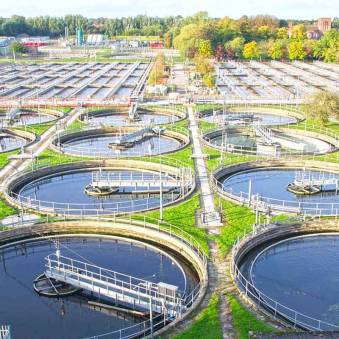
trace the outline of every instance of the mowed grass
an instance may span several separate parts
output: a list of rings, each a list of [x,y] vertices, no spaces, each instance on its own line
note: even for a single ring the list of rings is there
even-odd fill
[[[208,157],[206,161],[207,168],[210,172],[211,171],[217,168],[218,166],[223,165],[230,165],[238,163],[251,161],[257,159],[257,157],[249,155],[244,155],[227,152],[220,152],[220,151],[210,147],[204,145],[203,149],[203,153],[208,155]],[[223,157],[221,161],[221,159],[222,155]]]
[[[9,156],[17,154],[21,151],[18,150],[13,150],[15,151],[3,152],[5,153],[0,153],[0,168],[2,168],[8,164],[9,162]]]
[[[198,228],[196,225],[195,214],[196,216],[196,210],[200,208],[200,198],[198,194],[196,194],[189,199],[176,205],[171,206],[164,208],[163,215],[163,220],[181,229],[191,235],[199,244],[206,253],[208,253],[208,247],[207,243],[208,239],[208,236],[204,229]],[[154,222],[154,219],[160,219],[160,210],[156,210],[144,213],[149,219],[150,222]],[[140,219],[140,216],[136,216],[136,219]]]
[[[252,231],[252,227],[255,222],[255,215],[251,209],[245,206],[237,205],[231,202],[218,197],[215,200],[217,205],[218,203],[223,210],[224,218],[224,222],[225,226],[221,229],[221,233],[215,239],[218,244],[219,250],[221,255],[226,255],[237,240],[239,236],[239,238]]]
[[[233,325],[237,333],[237,339],[249,339],[249,332],[270,333],[276,331],[272,327],[259,320],[251,313],[239,303],[239,301],[232,295],[228,295],[228,300],[232,315]]]
[[[12,207],[8,205],[2,200],[0,198],[0,220],[8,216],[13,215],[18,213],[18,211]],[[0,223],[0,231],[6,230],[7,228],[8,227],[2,226]]]
[[[180,334],[173,337],[173,339],[222,339],[223,337],[220,323],[219,314],[219,298],[215,293],[211,298],[209,304],[196,318],[194,322],[187,330]]]

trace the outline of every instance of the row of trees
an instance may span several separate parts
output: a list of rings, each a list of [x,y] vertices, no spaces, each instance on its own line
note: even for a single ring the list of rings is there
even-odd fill
[[[155,85],[163,83],[163,80],[165,76],[165,72],[166,62],[165,57],[163,53],[160,53],[156,56],[154,64],[151,71],[149,75],[148,82],[151,85]]]
[[[161,18],[142,15],[134,17],[130,17],[110,19],[105,18],[93,19],[86,18],[80,15],[67,15],[63,17],[57,17],[43,16],[28,18],[15,15],[10,18],[0,18],[0,35],[11,36],[16,36],[23,33],[34,35],[46,35],[54,37],[58,37],[64,35],[66,25],[69,30],[69,34],[74,35],[77,27],[82,27],[86,33],[103,33],[109,36],[124,35],[162,35],[174,26],[178,26],[183,17],[167,17]]]
[[[219,20],[213,19],[201,14],[191,17],[191,21],[180,29],[180,33],[175,36],[173,40],[173,45],[180,50],[183,56],[193,59],[198,55],[208,57],[215,56],[216,60],[229,59],[281,59],[300,60],[317,58],[330,62],[335,62],[339,61],[339,32],[335,28],[329,31],[318,41],[307,38],[306,29],[304,24],[295,25],[290,35],[288,33],[288,28],[284,26],[287,23],[270,16],[259,16],[251,18],[243,17],[237,20],[226,17]]]

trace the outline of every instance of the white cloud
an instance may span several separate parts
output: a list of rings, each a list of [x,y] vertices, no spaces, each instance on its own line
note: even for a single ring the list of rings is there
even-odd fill
[[[0,1],[0,16],[7,16],[18,14],[27,16],[44,15],[49,15],[82,14],[89,17],[110,17],[131,16],[139,14],[143,14],[163,16],[170,15],[189,15],[201,10],[207,10],[211,16],[220,17],[224,16],[239,17],[242,15],[269,14],[275,15],[280,18],[301,18],[310,19],[325,16],[332,16],[339,13],[339,2],[332,0],[240,0],[236,1],[226,0],[211,0],[207,1],[199,0],[60,0],[56,1],[36,0],[14,0],[10,2],[6,1]]]

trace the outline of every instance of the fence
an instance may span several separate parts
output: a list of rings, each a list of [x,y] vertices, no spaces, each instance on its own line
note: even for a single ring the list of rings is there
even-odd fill
[[[264,226],[253,228],[252,232],[246,237],[240,240],[239,238],[234,246],[233,246],[231,254],[231,271],[234,280],[237,284],[240,292],[247,298],[249,298],[253,301],[260,307],[274,316],[274,319],[280,318],[286,320],[294,326],[313,331],[339,331],[339,326],[334,324],[329,323],[306,315],[278,302],[260,291],[242,272],[238,265],[240,258],[241,249],[245,248],[246,244],[253,243],[253,240],[260,237],[262,244],[265,239],[265,224]],[[283,224],[279,224],[279,227],[284,227],[289,226],[289,222],[287,221]]]
[[[125,199],[125,201],[118,201],[122,198],[106,202],[102,199],[88,203],[66,203],[34,199],[15,192],[7,191],[7,197],[13,204],[18,205],[22,209],[34,209],[43,213],[48,213],[85,216],[83,215],[118,214],[125,214],[135,211],[141,211],[158,208],[180,200],[187,196],[191,190],[195,187],[195,179],[193,171],[189,168],[181,166],[182,162],[169,158],[160,158],[158,159],[160,166],[160,170],[163,174],[166,170],[165,167],[162,171],[161,166],[164,165],[174,168],[174,172],[165,175],[161,178],[165,180],[166,176],[170,177],[177,176],[176,180],[180,183],[179,189],[164,193],[161,198],[158,194],[154,195],[147,193],[141,193],[141,197],[133,199]],[[23,175],[30,173],[34,173],[36,170],[46,168],[55,165],[80,163],[74,159],[73,162],[60,163],[40,162],[34,164],[30,167],[21,172],[15,173],[7,180],[10,183],[18,179]],[[134,171],[138,171],[137,167]]]
[[[141,337],[145,337],[162,328],[170,322],[180,319],[194,307],[202,296],[207,285],[207,257],[204,250],[196,239],[190,234],[178,227],[169,223],[143,215],[129,215],[129,217],[119,217],[109,218],[99,216],[80,220],[78,219],[68,218],[65,214],[64,218],[55,218],[46,217],[42,218],[36,223],[35,227],[41,226],[35,232],[32,228],[32,222],[26,221],[21,221],[7,226],[12,227],[18,231],[18,235],[23,230],[27,230],[41,236],[45,234],[44,225],[50,226],[59,221],[93,221],[123,223],[136,227],[140,227],[140,232],[144,233],[148,230],[166,235],[181,242],[189,248],[196,254],[202,269],[201,281],[193,288],[191,292],[181,298],[180,302],[183,306],[183,314],[174,317],[165,312],[143,322],[118,330],[93,336],[85,339],[106,338],[113,339],[117,338],[122,339]],[[5,337],[4,339],[10,339]]]
[[[275,210],[286,212],[315,216],[333,216],[338,218],[339,214],[339,203],[304,202],[306,201],[299,202],[272,198],[255,195],[250,195],[249,192],[238,191],[234,191],[232,187],[226,187],[214,177],[210,180],[212,181],[212,186],[218,194],[225,198],[234,200],[241,204],[246,204],[252,207],[258,208],[259,211],[268,212]]]

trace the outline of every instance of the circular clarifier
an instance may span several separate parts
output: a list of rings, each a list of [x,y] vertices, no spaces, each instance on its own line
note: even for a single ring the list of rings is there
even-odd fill
[[[290,168],[276,168],[274,169],[261,169],[241,171],[226,177],[220,178],[220,183],[223,190],[232,194],[238,197],[247,197],[250,189],[254,200],[257,193],[260,197],[260,200],[264,201],[281,208],[285,206],[300,208],[304,210],[320,208],[324,210],[331,211],[333,208],[332,204],[338,207],[339,199],[339,192],[335,190],[335,186],[331,190],[313,195],[297,195],[287,190],[287,186],[295,180],[297,171],[299,173],[303,170]],[[333,176],[339,179],[339,174],[331,173],[324,170],[307,170],[307,175],[313,176],[320,179],[322,176],[329,177]],[[249,187],[251,181],[251,188]]]
[[[108,171],[104,170],[100,173],[111,175],[115,177],[120,176],[121,180],[133,178],[133,183],[128,186],[118,187],[118,190],[109,195],[96,197],[85,193],[85,187],[92,183],[93,177],[93,173],[99,173],[97,168],[92,170],[85,169],[62,172],[48,176],[44,176],[20,186],[16,186],[11,192],[12,196],[20,200],[21,202],[38,209],[51,209],[58,213],[93,215],[102,214],[123,213],[156,208],[160,207],[160,180],[164,182],[171,176],[162,173],[161,179],[159,172],[151,172],[139,170],[127,171],[129,170],[112,170]],[[181,197],[182,189],[178,181],[178,187],[169,189],[163,188],[162,200],[164,204],[170,203]],[[151,179],[152,185],[145,187],[141,186],[142,178],[146,180]]]
[[[156,124],[166,124],[173,123],[181,119],[176,115],[164,114],[153,112],[146,112],[138,113],[138,119],[134,120],[130,120],[127,113],[124,113],[113,111],[106,110],[102,112],[90,112],[87,119],[83,118],[86,122],[92,125],[117,126],[142,125],[141,126]]]
[[[19,148],[27,144],[27,140],[23,138],[10,134],[2,133],[0,131],[0,153],[2,152],[6,152],[11,151],[15,149]]]
[[[257,112],[226,112],[224,115],[222,111],[217,111],[217,114],[210,113],[202,115],[202,119],[208,122],[212,123],[216,123],[222,125],[226,124],[231,125],[248,125],[261,123],[259,124],[263,125],[283,125],[288,124],[295,123],[299,120],[297,118],[290,116],[286,116],[282,115]]]
[[[155,155],[165,153],[172,152],[181,147],[182,143],[177,139],[160,135],[160,136],[155,135],[145,138],[139,142],[137,142],[131,147],[120,149],[114,147],[110,147],[110,144],[116,142],[120,137],[119,135],[111,133],[104,133],[106,134],[72,138],[61,144],[64,152],[75,155],[94,156],[98,156],[107,157],[116,155],[129,156],[134,156]]]
[[[339,234],[315,234],[306,236],[299,236],[263,245],[251,252],[241,264],[240,269],[243,275],[251,281],[257,293],[262,293],[261,298],[273,306],[273,300],[282,305],[278,309],[286,315],[293,318],[291,309],[306,316],[297,316],[297,321],[303,322],[308,326],[318,327],[318,322],[306,317],[315,318],[327,323],[339,326],[339,287],[338,283],[339,271]],[[334,326],[321,324],[321,330],[335,330]]]
[[[60,298],[50,298],[41,296],[35,292],[32,286],[34,279],[44,271],[45,257],[56,251],[53,244],[48,238],[41,240],[29,240],[23,243],[9,246],[0,250],[1,263],[0,268],[0,318],[2,323],[10,325],[13,338],[83,338],[117,330],[142,322],[145,318],[106,308],[94,306],[92,302],[97,302],[114,305],[114,301],[93,295],[89,292],[83,290],[73,295]],[[59,238],[61,254],[67,257],[97,265],[110,270],[129,275],[156,283],[162,282],[177,286],[182,294],[189,293],[198,281],[195,275],[185,264],[178,261],[175,257],[147,244],[128,240],[95,235],[97,236],[64,236]]]

